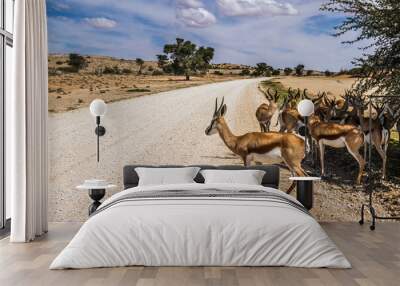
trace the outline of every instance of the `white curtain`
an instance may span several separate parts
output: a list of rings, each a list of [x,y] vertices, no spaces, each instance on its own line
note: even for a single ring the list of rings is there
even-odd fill
[[[47,66],[48,58],[46,9],[45,0],[17,0],[15,6],[14,58],[15,62],[13,77],[14,91],[10,98],[6,98],[9,102],[9,108],[6,113],[6,137],[10,136],[6,144],[6,165],[9,170],[6,175],[11,191],[11,233],[10,242],[29,242],[47,231],[47,186],[48,182],[47,127],[48,86],[47,79]]]

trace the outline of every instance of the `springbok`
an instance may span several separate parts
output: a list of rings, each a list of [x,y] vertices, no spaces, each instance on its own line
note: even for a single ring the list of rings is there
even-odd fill
[[[278,123],[279,121],[280,128],[279,132],[285,132],[285,131],[289,133],[294,132],[294,131],[298,125],[298,122],[302,120],[302,119],[296,108],[294,106],[296,103],[298,98],[300,98],[300,92],[299,88],[297,94],[293,94],[291,88],[289,88],[287,97],[284,100],[283,104],[281,105],[280,112],[278,118]]]
[[[375,110],[377,114],[376,118],[372,118],[371,123],[371,135],[369,132],[369,118],[362,117],[359,113],[360,118],[360,122],[361,128],[365,135],[364,152],[364,159],[366,159],[367,149],[367,144],[372,144],[375,148],[380,156],[382,160],[382,179],[386,179],[386,173],[387,151],[390,139],[390,131],[394,126],[395,123],[400,115],[400,111],[398,111],[394,114],[392,110],[385,104],[372,103],[372,106]]]
[[[312,100],[313,103],[318,105],[323,97],[325,93],[319,95],[315,98],[310,98],[307,94],[307,89],[304,89],[302,95],[299,88],[297,94],[293,94],[291,88],[289,88],[288,93],[287,102],[290,103],[285,105],[286,101],[283,106],[287,106],[280,112],[278,119],[280,124],[280,132],[285,132],[283,131],[291,132],[295,131],[300,125],[303,125],[303,119],[297,110],[296,106],[299,99],[307,99]]]
[[[216,99],[214,113],[209,126],[205,129],[205,134],[209,136],[218,133],[225,144],[231,151],[241,157],[245,166],[249,166],[253,162],[263,162],[266,158],[280,161],[285,163],[293,175],[302,176],[307,176],[301,165],[304,155],[304,140],[295,134],[274,132],[253,132],[238,136],[234,135],[231,131],[224,118],[227,108],[223,98],[220,106],[218,106],[218,99]],[[290,192],[294,186],[293,183],[287,192]]]
[[[359,165],[359,172],[356,180],[357,184],[361,183],[362,174],[365,166],[365,161],[359,151],[364,142],[364,136],[361,130],[356,125],[346,125],[329,122],[322,122],[318,116],[313,115],[309,118],[308,125],[312,138],[318,143],[320,154],[321,176],[325,176],[324,157],[325,145],[337,148],[342,148],[346,147],[349,153],[355,158]]]
[[[263,92],[268,101],[268,104],[264,103],[259,106],[256,111],[256,117],[258,121],[260,126],[261,132],[269,132],[270,128],[271,120],[273,116],[278,109],[277,100],[278,102],[278,92],[276,89],[274,94],[270,94],[270,90],[268,87],[267,93]]]
[[[387,114],[385,114],[385,109],[382,104],[380,107],[372,102],[372,106],[378,115],[369,114],[367,118],[364,115],[365,110],[369,109],[369,103],[360,95],[355,94],[349,90],[348,95],[350,103],[353,107],[352,111],[348,113],[345,121],[353,125],[359,126],[364,135],[364,159],[366,162],[367,156],[367,145],[371,144],[374,146],[382,160],[382,179],[385,179],[386,175],[387,148],[389,142],[390,130],[393,126],[393,119]],[[371,133],[369,133],[369,125],[371,121]]]

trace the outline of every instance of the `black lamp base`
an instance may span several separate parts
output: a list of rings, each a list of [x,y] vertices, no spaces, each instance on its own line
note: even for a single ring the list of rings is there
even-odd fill
[[[312,209],[313,205],[313,181],[311,180],[304,180],[300,181],[297,181],[297,192],[296,196],[298,201],[302,203],[305,208],[309,210]]]
[[[95,134],[99,136],[104,136],[106,132],[106,131],[105,127],[104,127],[100,125],[96,127],[95,130]]]
[[[89,206],[88,213],[89,211],[89,216],[94,212],[97,210],[97,209],[101,204],[100,200],[105,196],[106,189],[89,189],[89,196],[93,201],[93,203]]]

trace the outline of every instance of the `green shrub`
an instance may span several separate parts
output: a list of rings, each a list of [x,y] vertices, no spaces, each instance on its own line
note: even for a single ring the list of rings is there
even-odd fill
[[[277,69],[276,69],[272,71],[272,75],[275,76],[279,76],[280,75],[280,71]]]
[[[293,71],[293,69],[288,67],[284,69],[284,74],[287,76],[291,75]]]
[[[81,69],[86,68],[88,64],[85,58],[78,54],[72,53],[68,55],[70,56],[69,57],[68,64],[77,71],[74,72],[78,72]]]
[[[239,75],[243,76],[247,76],[251,74],[249,73],[251,73],[249,69],[246,68],[242,70],[241,71]]]
[[[75,68],[77,67],[71,66],[66,66],[62,67],[58,67],[57,70],[65,73],[75,73],[79,72],[79,69]]]

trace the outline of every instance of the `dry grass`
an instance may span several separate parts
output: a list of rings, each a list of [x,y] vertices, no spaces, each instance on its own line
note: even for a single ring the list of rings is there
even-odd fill
[[[309,93],[316,94],[319,92],[326,92],[330,95],[336,96],[343,95],[346,89],[350,89],[356,80],[356,79],[349,76],[334,76],[330,77],[322,76],[305,76],[301,77],[292,76],[282,77],[276,78],[273,80],[279,82],[286,88],[292,87],[293,88],[308,89]]]

